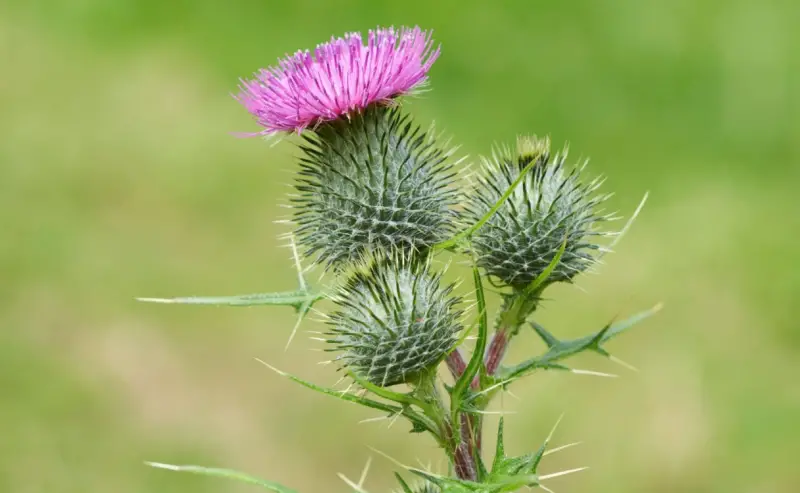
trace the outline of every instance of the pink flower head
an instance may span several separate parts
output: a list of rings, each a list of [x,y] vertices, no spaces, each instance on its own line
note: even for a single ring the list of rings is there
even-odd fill
[[[282,131],[300,131],[323,121],[328,121],[364,108],[373,103],[384,101],[408,93],[426,81],[427,73],[439,54],[439,47],[434,49],[431,34],[418,28],[402,28],[398,31],[391,28],[369,30],[367,45],[363,44],[360,33],[351,33],[319,45],[312,55],[307,49],[280,60],[279,65],[258,71],[253,80],[241,80],[240,91],[235,97],[255,118],[264,130],[253,135],[271,134]]]

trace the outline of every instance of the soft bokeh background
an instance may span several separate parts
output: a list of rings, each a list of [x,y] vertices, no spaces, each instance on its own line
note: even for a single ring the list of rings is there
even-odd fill
[[[333,384],[338,376],[305,336],[283,352],[293,318],[290,309],[162,306],[135,303],[133,297],[241,293],[293,288],[293,271],[277,236],[287,230],[273,224],[292,178],[292,144],[235,138],[230,133],[257,128],[230,95],[239,79],[280,56],[350,30],[365,30],[380,24],[415,24],[434,29],[444,51],[431,72],[432,91],[408,105],[422,123],[434,120],[473,156],[522,132],[550,134],[557,146],[569,140],[573,156],[592,156],[592,171],[608,175],[616,207],[629,214],[647,189],[652,198],[630,234],[598,274],[556,291],[539,318],[561,336],[574,336],[663,300],[665,310],[612,345],[616,354],[639,368],[638,374],[596,357],[579,358],[578,367],[618,373],[624,378],[606,379],[560,374],[537,375],[514,389],[520,399],[504,398],[510,449],[519,453],[536,448],[561,412],[566,414],[555,443],[584,442],[547,460],[544,471],[590,464],[590,471],[551,482],[556,491],[637,492],[800,492],[800,333],[797,327],[800,131],[800,8],[791,0],[502,2],[426,1],[382,2],[155,0],[6,0],[0,4],[0,452],[0,492],[151,493],[255,491],[219,480],[174,474],[144,467],[143,460],[235,467],[288,484],[303,492],[348,491],[335,473],[356,477],[369,456],[375,457],[366,486],[374,493],[393,488],[392,463],[368,449],[373,446],[405,463],[442,465],[430,440],[406,434],[405,424],[357,423],[375,414],[293,386],[253,360],[254,356],[320,383]],[[541,347],[528,333],[511,356],[518,358]]]

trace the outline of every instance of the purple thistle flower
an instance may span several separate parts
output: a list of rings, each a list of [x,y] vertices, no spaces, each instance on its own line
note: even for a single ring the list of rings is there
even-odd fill
[[[332,37],[330,42],[318,45],[313,54],[305,49],[281,60],[278,65],[256,72],[254,80],[241,80],[240,91],[235,97],[265,130],[248,135],[263,135],[286,131],[301,131],[320,122],[333,120],[377,102],[386,102],[400,95],[408,93],[426,82],[427,73],[439,54],[439,47],[434,49],[430,31],[423,31],[419,27],[396,30],[392,27],[369,30],[367,45],[363,45],[361,33],[350,33],[341,38]]]

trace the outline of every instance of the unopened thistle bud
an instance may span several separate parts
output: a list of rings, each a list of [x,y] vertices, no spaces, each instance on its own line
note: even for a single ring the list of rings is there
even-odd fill
[[[334,300],[338,308],[329,316],[328,342],[333,346],[329,349],[341,353],[336,359],[345,368],[374,384],[384,386],[413,382],[437,365],[454,346],[462,327],[460,322],[461,312],[457,307],[460,299],[452,294],[453,285],[441,286],[441,273],[431,273],[428,262],[414,262],[401,258],[394,258],[391,262],[379,259],[356,271],[341,288]]]
[[[453,178],[447,153],[436,147],[432,137],[413,125],[397,108],[372,106],[346,120],[342,119],[321,125],[314,133],[303,134],[308,144],[303,147],[306,156],[301,159],[300,177],[297,188],[302,194],[294,200],[298,240],[308,256],[316,256],[319,261],[335,268],[343,267],[369,253],[399,250],[423,254],[433,245],[451,236],[454,214],[451,208],[456,202],[456,192],[450,185]]]
[[[597,178],[585,182],[581,181],[585,164],[569,168],[565,163],[567,155],[566,150],[551,157],[549,139],[520,138],[516,150],[502,149],[494,152],[492,159],[485,159],[463,216],[467,223],[474,224],[491,209],[519,176],[524,168],[535,161],[534,165],[504,204],[473,236],[472,244],[479,266],[506,285],[522,290],[544,272],[564,245],[564,250],[560,261],[548,278],[548,282],[570,281],[593,264],[595,260],[594,254],[601,248],[596,240],[616,233],[599,231],[597,225],[612,218],[597,209],[610,195],[595,194],[603,181]]]

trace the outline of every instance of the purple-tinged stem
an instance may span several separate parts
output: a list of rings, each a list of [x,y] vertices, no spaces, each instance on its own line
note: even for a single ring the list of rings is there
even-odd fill
[[[509,338],[507,332],[504,328],[499,328],[495,333],[485,354],[484,363],[487,375],[494,375],[496,372],[507,350]]]
[[[446,431],[452,444],[454,438],[456,441],[453,450],[454,469],[458,478],[473,481],[477,480],[477,469],[474,457],[468,440],[464,440],[464,426],[459,426],[459,432],[457,437],[453,436],[453,429],[449,423],[446,427]],[[467,431],[467,437],[471,434]]]
[[[449,354],[446,358],[446,362],[447,366],[454,378],[454,379],[458,379],[462,375],[466,368],[466,364],[458,348],[457,348]]]
[[[477,480],[476,456],[481,453],[480,442],[481,430],[475,426],[478,418],[471,415],[465,414],[460,416],[459,441],[454,451],[455,469],[459,478]],[[454,378],[458,379],[466,369],[466,363],[458,349],[457,349],[447,356],[446,363]],[[480,382],[477,376],[471,383],[471,388],[475,390],[479,389]]]
[[[457,349],[447,356],[446,363],[454,378],[457,379],[462,375],[466,368],[466,364],[459,350]],[[470,384],[473,390],[479,390],[480,382],[479,377],[477,374]]]

